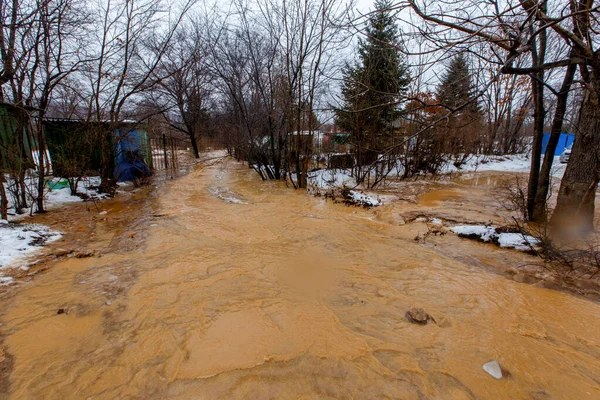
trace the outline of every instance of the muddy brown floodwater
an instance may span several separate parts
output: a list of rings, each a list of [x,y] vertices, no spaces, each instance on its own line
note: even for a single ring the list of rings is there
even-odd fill
[[[268,399],[322,399],[331,398],[382,399],[600,399],[600,305],[584,298],[513,281],[416,243],[412,225],[398,225],[378,216],[382,211],[346,207],[290,189],[277,182],[262,183],[246,167],[223,161],[165,185],[147,209],[154,217],[120,238],[142,237],[136,245],[105,252],[101,258],[65,259],[20,288],[2,304],[1,330],[4,341],[4,367],[9,373],[5,396],[14,399]],[[436,320],[426,325],[414,325],[405,320],[405,311],[415,306],[424,308]],[[483,364],[496,359],[505,371],[505,378],[497,381],[481,369]],[[480,245],[457,239],[454,244],[458,252]]]

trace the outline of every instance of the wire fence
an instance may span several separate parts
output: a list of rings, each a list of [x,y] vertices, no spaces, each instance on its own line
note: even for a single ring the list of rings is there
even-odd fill
[[[189,146],[189,142],[182,139],[169,136],[164,134],[160,137],[150,139],[152,151],[152,164],[151,168],[154,170],[162,170],[179,171],[180,165],[178,154],[183,150],[186,150]]]

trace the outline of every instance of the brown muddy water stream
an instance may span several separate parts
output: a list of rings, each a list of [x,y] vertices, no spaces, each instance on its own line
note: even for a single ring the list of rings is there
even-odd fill
[[[476,266],[458,255],[476,249],[499,262],[517,262],[522,256],[456,238],[451,242],[452,256],[414,241],[415,232],[427,228],[422,224],[398,224],[392,207],[369,210],[339,205],[292,190],[277,182],[261,183],[250,169],[225,161],[199,170],[168,184],[138,212],[148,215],[137,224],[119,229],[118,218],[98,227],[86,246],[103,251],[102,257],[64,259],[3,300],[0,331],[4,342],[4,397],[14,399],[327,399],[600,399],[600,305],[584,298],[515,281]],[[437,321],[423,326],[409,323],[403,315],[412,306],[424,307]],[[498,381],[483,371],[482,364],[497,359],[508,376]],[[107,215],[134,212],[127,207],[110,211]],[[432,196],[433,205],[441,200]]]

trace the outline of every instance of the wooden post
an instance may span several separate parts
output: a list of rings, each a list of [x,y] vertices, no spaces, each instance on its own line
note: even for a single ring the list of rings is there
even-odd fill
[[[163,132],[163,147],[164,159],[165,169],[169,168],[168,167],[167,150],[167,143],[166,136]]]

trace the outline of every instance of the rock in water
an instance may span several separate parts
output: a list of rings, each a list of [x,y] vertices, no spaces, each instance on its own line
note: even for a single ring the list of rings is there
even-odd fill
[[[489,374],[496,379],[500,379],[503,377],[502,370],[499,364],[496,360],[493,360],[483,365],[483,370],[487,372]]]
[[[414,307],[407,311],[405,315],[409,322],[410,322],[418,324],[427,324],[427,323],[430,318],[430,316],[421,308]]]

